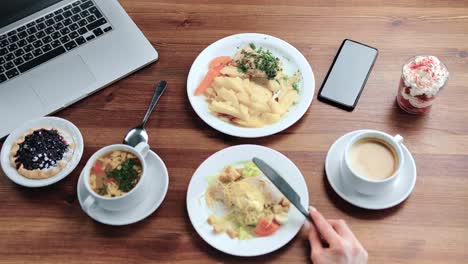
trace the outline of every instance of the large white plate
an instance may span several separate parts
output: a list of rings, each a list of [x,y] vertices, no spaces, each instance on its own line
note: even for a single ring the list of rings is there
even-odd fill
[[[189,100],[193,108],[200,118],[210,126],[215,129],[226,134],[239,137],[252,138],[266,136],[274,134],[286,129],[298,121],[305,113],[308,109],[312,101],[315,88],[315,81],[312,69],[305,57],[294,47],[288,43],[280,39],[268,35],[253,33],[244,33],[230,36],[217,41],[212,44],[202,51],[193,64],[190,70],[187,81],[187,91]],[[299,70],[302,75],[302,79],[299,84],[299,102],[291,108],[289,112],[278,122],[274,124],[260,128],[246,128],[237,126],[221,120],[210,112],[204,96],[195,96],[194,93],[198,85],[206,74],[210,61],[217,56],[233,56],[237,50],[249,44],[253,42],[256,46],[268,49],[283,62],[283,68],[286,73],[290,75]]]
[[[289,212],[289,219],[287,223],[281,226],[279,230],[271,236],[267,237],[258,237],[246,240],[231,239],[226,233],[220,234],[216,234],[212,231],[212,227],[207,223],[207,219],[212,213],[212,209],[207,207],[204,197],[204,194],[208,186],[206,179],[207,176],[215,175],[219,172],[226,166],[234,163],[248,161],[254,157],[258,157],[262,159],[270,165],[289,183],[300,196],[303,206],[307,208],[309,200],[307,186],[302,174],[292,161],[282,154],[272,149],[256,145],[239,145],[224,149],[215,153],[202,163],[192,177],[188,188],[187,197],[187,208],[190,220],[195,229],[198,233],[208,244],[221,251],[232,255],[241,256],[257,256],[272,252],[280,248],[289,242],[299,231],[304,222],[304,217],[296,208],[292,206]]]
[[[72,123],[64,119],[56,117],[45,117],[33,120],[32,120],[25,123],[13,131],[8,137],[4,143],[0,154],[1,166],[7,177],[14,182],[25,187],[41,187],[49,185],[59,181],[69,175],[77,166],[81,158],[83,152],[84,144],[82,136],[78,128]],[[20,175],[17,171],[11,164],[9,158],[11,148],[15,141],[23,134],[32,128],[38,128],[41,127],[51,127],[58,128],[69,133],[72,136],[76,146],[72,158],[68,163],[65,168],[55,175],[46,179],[30,179]]]

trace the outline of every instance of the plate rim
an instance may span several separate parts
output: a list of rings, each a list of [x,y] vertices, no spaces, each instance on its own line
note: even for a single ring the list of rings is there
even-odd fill
[[[382,210],[394,207],[406,200],[410,196],[414,189],[416,184],[417,176],[417,169],[415,161],[411,153],[407,147],[403,143],[402,145],[403,151],[407,154],[411,161],[414,176],[410,187],[406,193],[400,198],[391,203],[389,203],[384,206],[368,206],[357,203],[341,192],[334,182],[330,178],[328,171],[331,161],[330,162],[331,157],[330,152],[335,148],[336,148],[338,143],[345,138],[353,135],[359,132],[372,131],[379,131],[372,129],[361,129],[359,130],[351,131],[341,136],[332,144],[327,153],[325,164],[325,171],[327,180],[334,191],[341,198],[347,202],[357,207],[369,210]]]
[[[82,181],[83,169],[81,172],[78,179],[77,184],[77,193],[78,201],[83,212],[89,217],[95,221],[105,225],[116,226],[121,226],[130,225],[141,221],[147,218],[151,215],[161,206],[165,199],[167,195],[169,184],[170,178],[169,180],[169,175],[167,167],[164,162],[157,153],[150,149],[149,153],[152,153],[161,164],[164,169],[164,173],[166,180],[167,184],[166,184],[162,195],[158,203],[155,203],[154,207],[141,217],[139,217],[135,220],[119,222],[120,223],[109,221],[103,221],[99,219],[94,215],[90,214],[83,210],[82,203],[80,198],[81,196],[79,190],[79,185],[84,183]]]
[[[315,94],[315,77],[311,65],[307,59],[299,50],[289,43],[277,37],[261,33],[238,33],[221,38],[210,44],[200,52],[193,62],[188,74],[186,84],[187,95],[192,108],[196,113],[199,118],[203,120],[205,124],[222,133],[232,136],[243,138],[257,138],[270,136],[281,132],[291,127],[304,117],[311,105]],[[205,53],[209,52],[211,48],[223,42],[237,38],[269,38],[280,43],[297,55],[300,60],[297,64],[300,68],[302,74],[308,73],[311,79],[311,92],[309,97],[305,99],[304,107],[298,110],[297,116],[288,121],[287,116],[284,116],[279,122],[260,128],[248,128],[237,126],[224,122],[228,126],[226,127],[211,121],[203,114],[199,108],[195,107],[194,100],[195,96],[191,93],[190,88],[191,79],[197,78],[194,75],[194,70],[201,62],[201,58]],[[231,126],[240,131],[232,131]],[[275,125],[279,126],[274,129],[270,128]]]
[[[297,235],[300,231],[303,224],[300,225],[293,235],[288,239],[281,243],[262,252],[258,252],[251,254],[239,253],[231,250],[227,250],[219,248],[216,244],[212,243],[205,238],[201,233],[202,233],[196,225],[195,225],[189,205],[189,191],[192,185],[195,176],[205,162],[212,158],[216,155],[219,155],[226,151],[232,151],[232,149],[242,148],[249,147],[247,148],[253,147],[266,150],[274,153],[280,157],[286,162],[289,163],[295,167],[299,173],[301,177],[306,190],[305,195],[307,197],[300,197],[303,198],[308,198],[306,199],[302,199],[301,203],[307,202],[309,205],[309,190],[306,182],[304,176],[295,163],[282,153],[274,149],[265,146],[252,144],[241,144],[239,145],[229,146],[225,148],[219,150],[212,154],[202,162],[200,164],[196,169],[190,179],[186,194],[186,208],[189,218],[191,224],[197,233],[203,240],[206,243],[215,249],[230,255],[242,257],[253,257],[258,256],[265,255],[280,249],[291,242]],[[306,221],[304,217],[302,223]]]
[[[84,149],[84,141],[81,132],[77,126],[70,121],[63,118],[52,116],[47,116],[29,120],[25,122],[10,133],[4,142],[0,154],[0,165],[6,177],[16,184],[30,188],[38,188],[48,186],[56,183],[62,180],[71,174],[76,168],[81,160]],[[43,179],[30,179],[23,176],[16,172],[16,175],[12,176],[7,168],[10,164],[10,160],[2,158],[10,153],[7,147],[11,147],[15,139],[30,129],[36,126],[46,125],[48,121],[62,124],[64,125],[59,127],[64,130],[77,140],[75,143],[76,148],[69,165],[66,166],[64,170],[61,171],[57,174],[49,178]],[[37,125],[31,125],[35,123],[40,123]],[[68,174],[63,172],[68,171]]]

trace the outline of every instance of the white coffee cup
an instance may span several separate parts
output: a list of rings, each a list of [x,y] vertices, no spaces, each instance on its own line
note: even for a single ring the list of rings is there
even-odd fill
[[[383,194],[381,193],[390,192],[396,182],[400,176],[404,160],[403,150],[401,146],[403,142],[403,137],[399,135],[393,136],[386,133],[374,130],[368,130],[359,133],[352,138],[350,140],[345,149],[341,166],[343,172],[342,176],[347,183],[358,192],[363,194],[370,195]],[[393,175],[381,180],[371,179],[355,172],[350,164],[350,153],[351,149],[355,143],[364,138],[374,138],[383,141],[393,148],[397,159],[398,159],[396,168]]]
[[[145,158],[149,151],[149,145],[143,141],[133,148],[133,147],[121,144],[115,144],[102,148],[92,155],[92,156],[88,161],[83,171],[83,174],[85,186],[89,194],[84,200],[82,207],[87,213],[91,209],[96,206],[112,211],[116,211],[128,209],[137,205],[144,199],[147,192],[144,182],[148,174],[146,168],[147,168]],[[137,184],[133,189],[121,196],[113,197],[105,197],[98,194],[90,187],[90,173],[93,165],[96,160],[103,155],[112,151],[115,151],[120,150],[127,151],[135,155],[140,160],[142,168],[142,174]]]

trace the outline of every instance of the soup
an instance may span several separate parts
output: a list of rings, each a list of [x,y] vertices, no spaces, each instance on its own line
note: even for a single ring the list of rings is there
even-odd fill
[[[129,192],[136,186],[142,175],[143,171],[141,163],[138,157],[130,152],[122,150],[115,150],[107,153],[98,158],[94,163],[91,169],[89,180],[90,185],[94,192],[105,197],[116,197],[121,196]]]

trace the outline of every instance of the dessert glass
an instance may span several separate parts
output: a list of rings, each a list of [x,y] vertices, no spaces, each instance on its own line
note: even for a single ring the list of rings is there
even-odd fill
[[[449,75],[448,69],[437,57],[428,55],[421,55],[410,58],[403,66],[397,97],[398,105],[405,111],[411,114],[425,114],[430,110],[434,101],[440,92],[446,85]]]

